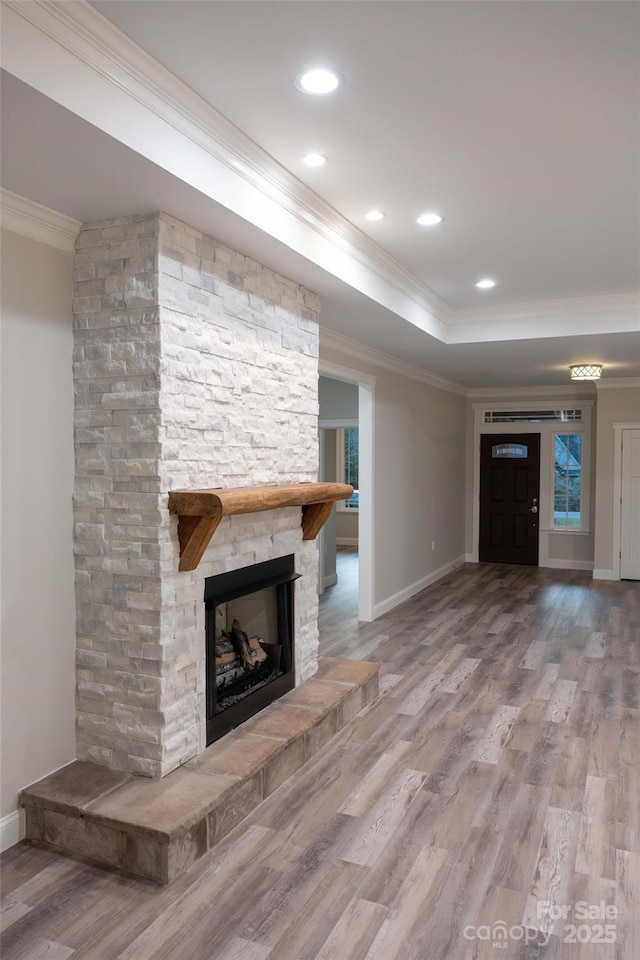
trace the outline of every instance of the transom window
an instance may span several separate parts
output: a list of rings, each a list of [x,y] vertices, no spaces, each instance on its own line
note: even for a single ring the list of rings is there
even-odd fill
[[[531,423],[554,422],[580,422],[583,418],[581,409],[562,409],[558,410],[503,411],[485,411],[484,418],[484,423]]]

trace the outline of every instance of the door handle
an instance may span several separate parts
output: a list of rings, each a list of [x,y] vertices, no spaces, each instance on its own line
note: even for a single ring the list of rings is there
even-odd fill
[[[533,498],[533,504],[529,511],[533,514],[537,514],[538,511],[537,500],[536,498]]]

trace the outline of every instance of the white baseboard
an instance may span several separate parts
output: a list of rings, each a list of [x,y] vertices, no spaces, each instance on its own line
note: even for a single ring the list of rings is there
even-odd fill
[[[324,577],[324,590],[336,584],[338,579],[337,574],[332,574]]]
[[[394,608],[399,604],[408,599],[448,574],[465,562],[464,555],[444,565],[418,581],[378,603],[374,607],[374,619],[376,619]]]
[[[593,561],[562,559],[550,559],[548,558],[539,564],[540,567],[556,569],[582,570],[593,571]]]
[[[569,569],[593,571],[593,579],[616,579],[613,575],[613,571],[599,570],[593,570],[593,561],[571,560],[557,559],[547,559],[538,565],[542,567],[561,569]],[[464,562],[469,563],[478,563],[478,558],[477,554],[471,553],[467,553],[464,557]]]
[[[19,811],[14,811],[0,819],[0,852],[3,852],[19,842],[21,838],[21,819]]]
[[[336,537],[336,544],[339,546],[353,546],[357,547],[359,542],[357,538],[352,538]]]

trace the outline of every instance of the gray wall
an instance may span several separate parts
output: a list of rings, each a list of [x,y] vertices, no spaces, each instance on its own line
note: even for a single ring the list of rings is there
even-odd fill
[[[319,377],[319,415],[321,420],[358,420],[358,385],[351,383],[334,379],[324,376]]]
[[[3,229],[2,234],[2,760],[1,816],[3,820],[3,841],[14,841],[17,825],[11,815],[16,810],[17,791],[75,759],[75,620],[72,501],[74,468],[73,423],[71,283],[71,255]]]
[[[336,510],[337,525],[336,530],[338,544],[344,544],[354,546],[358,545],[358,529],[359,517],[358,512],[349,512]]]

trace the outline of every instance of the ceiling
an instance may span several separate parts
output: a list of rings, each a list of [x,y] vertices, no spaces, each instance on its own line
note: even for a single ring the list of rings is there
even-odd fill
[[[455,334],[439,336],[348,281],[245,218],[177,175],[63,105],[64,97],[6,74],[2,83],[2,186],[83,221],[157,209],[166,210],[321,292],[323,326],[467,388],[566,384],[568,363],[591,359],[606,363],[606,377],[640,376],[639,324],[617,326],[613,311],[594,322],[590,302],[640,291],[640,4],[623,2],[426,2],[338,0],[331,2],[143,0],[107,0],[91,6],[188,85],[264,151],[289,178],[342,218],[367,250],[396,266]],[[322,63],[340,71],[347,82],[333,97],[307,97],[294,87],[293,78],[303,67]],[[557,314],[565,303],[572,322],[544,330],[535,321],[537,304],[552,304]],[[329,156],[327,167],[310,171],[300,160],[312,148]],[[417,226],[416,215],[435,209],[447,218],[435,228]],[[487,274],[497,280],[494,290],[478,291],[474,283]],[[385,219],[372,224],[363,215],[374,206],[387,212]],[[489,330],[494,313],[502,321],[502,333]]]

